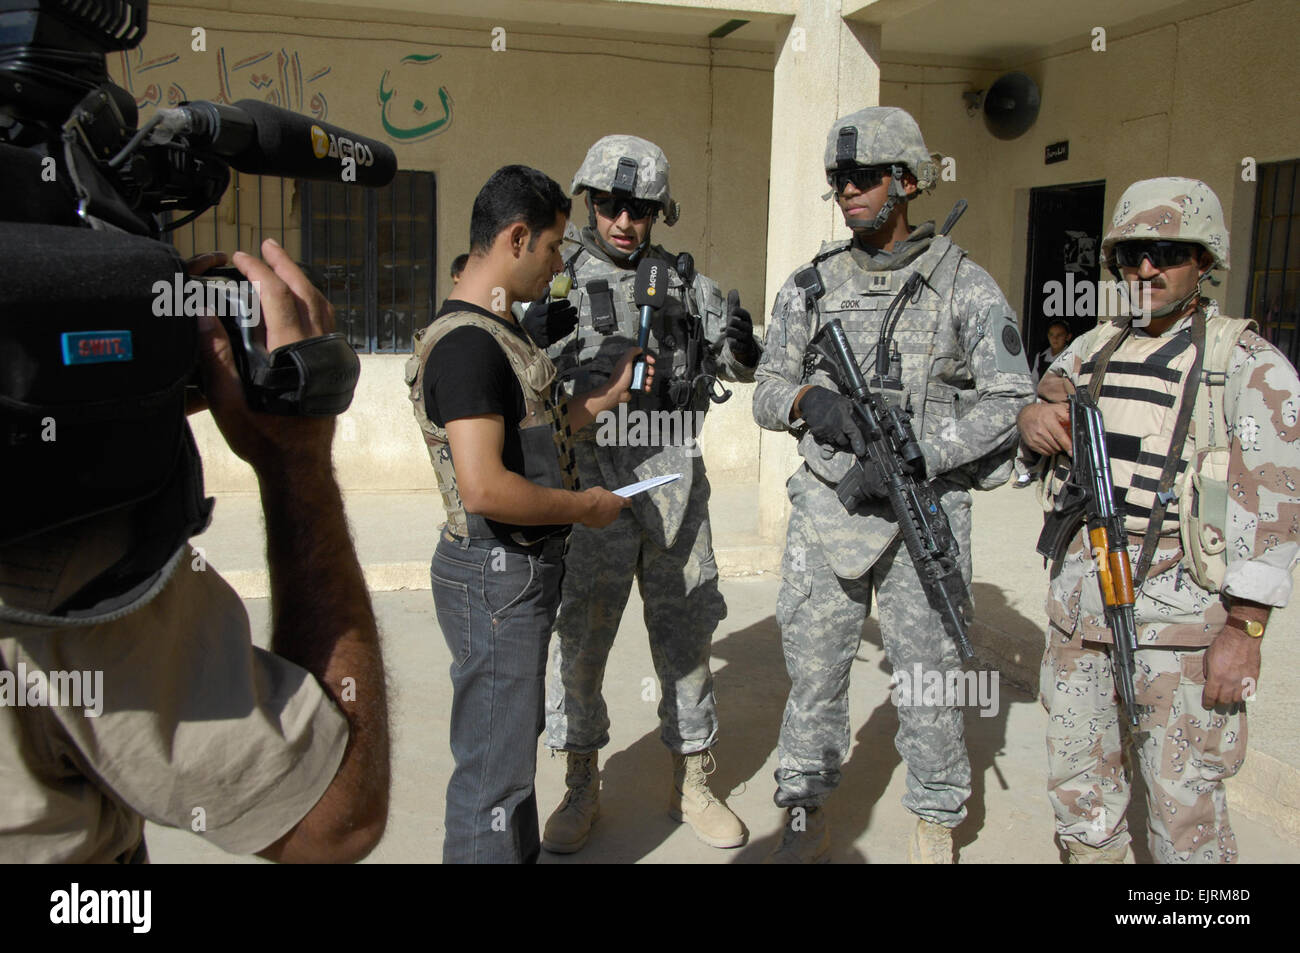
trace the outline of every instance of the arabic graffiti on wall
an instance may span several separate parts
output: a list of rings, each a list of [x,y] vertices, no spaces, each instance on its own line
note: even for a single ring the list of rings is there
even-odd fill
[[[215,54],[215,92],[208,97],[214,102],[230,104],[242,98],[258,98],[277,106],[309,114],[324,121],[328,113],[328,102],[322,88],[310,88],[331,73],[329,65],[312,70],[305,69],[299,51],[289,52],[285,49],[260,51],[231,62],[223,45]],[[156,73],[180,61],[180,54],[170,53],[145,60],[142,48],[121,53],[124,85],[135,98],[138,108],[163,105],[164,90],[167,107],[173,107],[191,98],[182,85],[168,79],[166,72]]]
[[[329,106],[323,86],[317,84],[332,72],[330,64],[314,69],[304,67],[301,53],[284,48],[258,51],[236,59],[223,45],[213,55],[213,84],[207,97],[216,103],[231,104],[242,98],[255,98],[323,120],[328,116]],[[428,78],[428,66],[441,58],[441,53],[404,55],[395,69],[385,69],[377,87],[381,126],[388,137],[402,143],[414,143],[444,132],[452,123],[454,102],[446,86],[436,86]],[[120,53],[124,86],[135,98],[137,107],[160,106],[174,107],[193,98],[168,69],[182,60],[178,53],[171,52],[146,59],[142,49]]]
[[[421,98],[419,91],[430,87],[423,68],[439,59],[441,55],[436,53],[427,55],[413,54],[403,57],[398,64],[395,78],[389,80],[394,71],[385,69],[377,89],[381,123],[386,134],[393,139],[406,143],[419,141],[441,133],[451,124],[453,116],[453,101],[445,86],[438,86],[436,93],[441,110],[432,107]]]

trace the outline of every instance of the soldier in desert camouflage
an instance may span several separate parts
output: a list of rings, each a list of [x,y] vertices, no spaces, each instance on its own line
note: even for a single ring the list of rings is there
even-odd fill
[[[632,295],[638,263],[645,257],[668,265],[666,300],[652,323],[648,348],[658,359],[655,391],[628,403],[627,419],[677,422],[647,441],[623,440],[612,428],[590,427],[576,434],[576,459],[582,484],[615,488],[652,477],[681,474],[677,481],[634,496],[625,514],[600,535],[576,528],[571,540],[547,699],[547,746],[566,752],[566,794],[546,824],[542,847],[559,854],[581,850],[599,813],[598,750],[608,742],[609,717],[602,690],[605,666],[634,578],[639,584],[654,666],[659,679],[661,737],[674,759],[668,811],[709,845],[728,849],[745,843],[744,825],[706,785],[718,729],[710,662],[711,635],[727,610],[719,589],[708,514],[709,484],[697,438],[711,395],[722,396],[719,380],[750,381],[762,350],[736,291],[724,296],[718,285],[651,241],[651,228],[661,214],[666,227],[676,223],[680,208],[669,192],[669,165],[660,147],[634,135],[609,135],[592,145],[573,179],[573,195],[585,194],[589,218],[564,266],[574,283],[568,300],[578,311],[577,331],[546,342],[560,378],[581,392],[607,379],[619,354],[637,340],[639,319]]]
[[[808,351],[819,325],[838,317],[866,377],[872,377],[881,326],[891,303],[900,308],[890,350],[895,399],[908,410],[924,456],[925,476],[934,478],[960,550],[961,576],[970,587],[971,490],[1006,482],[1014,449],[1016,413],[1032,396],[1032,385],[1014,314],[992,278],[929,222],[913,228],[907,220],[907,202],[936,183],[937,169],[911,116],[899,108],[867,108],[836,121],[828,136],[824,169],[854,239],[825,245],[810,265],[797,269],[776,295],[752,406],[759,426],[795,435],[804,462],[786,484],[792,507],[776,612],[792,686],[780,731],[776,803],[789,811],[783,841],[771,859],[776,862],[819,862],[829,859],[829,838],[823,802],[839,782],[850,739],[848,677],[874,593],[887,657],[895,672],[921,668],[945,676],[960,669],[958,652],[926,598],[881,486],[848,513],[834,490],[853,460],[846,451],[861,436],[847,400]],[[953,863],[952,829],[964,819],[971,778],[960,707],[944,704],[900,707],[896,745],[908,771],[904,805],[917,816],[909,851],[914,862]],[[805,291],[813,267],[825,291],[813,301]]]
[[[1040,402],[1024,409],[1018,421],[1024,444],[1045,455],[1070,449],[1068,393],[1091,384],[1105,421],[1117,507],[1124,517],[1134,575],[1139,648],[1134,654],[1138,727],[1130,733],[1115,696],[1105,619],[1095,568],[1081,532],[1052,574],[1047,601],[1049,624],[1041,675],[1041,699],[1048,712],[1049,791],[1059,840],[1073,863],[1123,863],[1131,840],[1125,814],[1130,798],[1124,751],[1126,735],[1148,791],[1149,847],[1158,863],[1233,862],[1238,858],[1222,781],[1238,772],[1246,753],[1246,699],[1253,695],[1260,673],[1260,642],[1272,608],[1288,603],[1300,540],[1300,383],[1290,362],[1246,323],[1222,317],[1200,286],[1214,269],[1228,269],[1228,237],[1218,197],[1202,181],[1169,177],[1136,182],[1121,196],[1102,246],[1107,266],[1127,283],[1139,316],[1104,323],[1078,338],[1057,358],[1039,386]],[[1045,506],[1051,506],[1069,461],[1063,455],[1045,482]]]

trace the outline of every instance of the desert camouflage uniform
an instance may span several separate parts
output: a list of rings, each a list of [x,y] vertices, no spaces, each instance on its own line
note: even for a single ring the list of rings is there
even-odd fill
[[[818,268],[826,290],[813,312],[791,275],[776,297],[756,380],[753,413],[761,427],[795,434],[804,463],[786,483],[793,509],[788,527],[777,613],[792,687],[780,732],[777,805],[818,807],[839,782],[850,739],[847,689],[850,670],[874,591],[880,603],[880,622],[887,658],[895,671],[921,667],[943,673],[960,668],[957,650],[925,596],[886,501],[875,500],[847,513],[832,489],[851,464],[851,457],[816,442],[801,420],[790,421],[790,409],[801,387],[810,383],[838,390],[822,369],[805,363],[805,353],[819,325],[838,317],[867,378],[872,375],[881,317],[913,270],[929,276],[903,310],[893,339],[900,353],[905,405],[912,409],[914,427],[959,545],[962,579],[970,583],[970,490],[1006,478],[1015,441],[1015,417],[1033,391],[1013,312],[993,279],[929,223],[917,228],[889,254],[866,252],[845,242],[823,247]],[[952,828],[962,821],[970,788],[970,769],[958,707],[900,707],[896,746],[908,769],[904,805],[924,818]]]
[[[1141,722],[1133,732],[1137,765],[1147,786],[1151,852],[1158,862],[1234,862],[1237,844],[1229,823],[1223,779],[1235,775],[1246,757],[1246,706],[1201,707],[1205,651],[1228,617],[1219,595],[1201,588],[1184,567],[1177,528],[1162,537],[1148,576],[1136,594],[1135,612],[1140,647],[1135,654],[1135,687]],[[1096,847],[1120,847],[1130,840],[1125,814],[1130,798],[1123,762],[1123,740],[1108,653],[1098,643],[1110,643],[1094,565],[1079,533],[1051,584],[1047,601],[1050,623],[1041,674],[1040,697],[1048,711],[1049,793],[1056,814],[1058,835]],[[1300,540],[1300,382],[1287,359],[1254,332],[1246,331],[1231,356],[1223,398],[1225,415],[1231,431],[1225,593],[1276,607],[1288,602]],[[1098,329],[1078,338],[1057,359],[1050,370],[1079,383],[1084,362],[1097,350]],[[1127,518],[1130,558],[1136,566],[1145,522]],[[1192,324],[1189,316],[1160,335],[1171,340]],[[1127,342],[1115,352],[1111,366],[1125,358]],[[1168,432],[1151,436],[1168,450]],[[1170,394],[1182,393],[1182,381],[1169,383]],[[1176,518],[1180,501],[1175,498],[1168,511]],[[1190,458],[1190,438],[1183,457]]]
[[[581,485],[615,488],[655,476],[680,473],[681,480],[638,495],[613,524],[599,531],[576,524],[571,537],[547,698],[547,746],[582,753],[596,750],[608,743],[609,716],[602,692],[605,665],[635,577],[643,600],[652,657],[661,688],[659,708],[662,741],[672,750],[686,755],[710,749],[717,739],[717,719],[709,660],[712,635],[727,610],[719,588],[708,514],[709,486],[698,443],[686,438],[665,446],[598,445],[598,426],[590,425],[576,435],[575,449]],[[632,298],[636,269],[617,266],[600,247],[590,227],[581,232],[582,247],[570,265],[575,284],[569,296],[579,311],[579,324],[574,334],[548,349],[570,392],[584,392],[605,382],[622,352],[637,343],[639,315]],[[703,323],[703,337],[717,345],[725,341],[725,301],[716,283],[698,273],[688,290],[674,271],[669,276],[668,301],[654,321],[648,350],[657,355],[656,385],[665,382],[685,342],[675,340],[666,351],[664,337],[681,336],[664,322],[682,314],[682,295]],[[616,326],[605,335],[595,330],[588,284],[596,279],[609,282]],[[732,381],[752,381],[754,370],[736,359],[727,343],[718,356],[717,376]],[[710,402],[700,386],[676,419],[689,412],[693,436]],[[627,410],[662,411],[670,406],[655,396],[635,394]],[[653,244],[643,254],[673,264],[675,257]]]

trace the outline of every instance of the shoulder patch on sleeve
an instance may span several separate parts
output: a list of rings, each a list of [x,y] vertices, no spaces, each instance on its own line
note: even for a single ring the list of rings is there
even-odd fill
[[[992,333],[994,338],[996,361],[996,370],[1001,373],[1029,375],[1029,369],[1021,337],[1018,328],[1010,315],[1004,314],[1001,321],[995,321]]]

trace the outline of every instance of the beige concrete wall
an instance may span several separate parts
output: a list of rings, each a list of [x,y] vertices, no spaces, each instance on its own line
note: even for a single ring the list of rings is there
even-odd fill
[[[511,160],[534,164],[567,185],[589,142],[610,131],[636,132],[662,144],[673,163],[674,190],[683,206],[683,219],[672,229],[659,226],[656,240],[695,253],[699,267],[741,295],[761,324],[780,280],[825,237],[842,235],[843,228],[820,201],[798,215],[790,210],[821,185],[803,169],[819,163],[826,118],[871,102],[869,61],[861,38],[812,1],[787,7],[809,31],[807,49],[796,58],[784,38],[773,56],[680,43],[584,39],[506,29],[507,52],[492,53],[488,33],[420,25],[246,15],[163,5],[152,7],[150,33],[131,75],[136,93],[211,98],[222,90],[219,51],[224,50],[226,86],[231,99],[283,91],[289,106],[309,113],[321,95],[329,120],[394,144],[401,167],[438,173],[439,273],[465,244],[472,197],[491,170]],[[943,218],[959,196],[972,204],[953,235],[998,279],[1016,310],[1022,311],[1027,197],[1030,187],[1105,178],[1108,210],[1126,183],[1152,174],[1186,174],[1203,178],[1218,191],[1234,229],[1236,270],[1216,296],[1241,307],[1253,186],[1239,181],[1242,156],[1268,161],[1300,154],[1300,116],[1290,106],[1299,68],[1279,51],[1294,47],[1300,31],[1288,0],[1255,0],[1225,10],[1133,30],[1109,29],[1106,53],[1090,51],[1085,38],[1000,69],[926,65],[886,49],[882,54],[880,103],[904,106],[918,116],[932,149],[957,159],[957,178],[915,204],[912,219]],[[422,488],[432,482],[401,391],[399,359],[366,355],[356,406],[341,424],[338,457],[346,488]],[[996,141],[966,110],[961,91],[986,87],[1002,70],[1029,71],[1043,90],[1043,108],[1036,126],[1017,141]],[[715,410],[704,436],[706,463],[721,477],[758,480],[761,438],[748,416],[748,387]],[[438,134],[407,145],[383,133],[377,92],[385,70],[409,112],[391,114],[393,123],[416,122],[408,97],[420,96],[429,115],[441,113],[440,87],[451,101],[451,121]],[[784,523],[783,476],[794,464],[783,434],[762,440],[764,534],[779,538]],[[195,419],[213,491],[252,490],[246,468],[225,453],[208,420]],[[781,129],[799,128],[800,136],[773,138],[773,76],[783,69],[791,86],[779,106]],[[252,191],[239,196],[240,246],[251,247]],[[279,53],[307,79],[302,97],[280,80]],[[1042,147],[1069,138],[1070,160],[1046,167]],[[207,54],[190,50],[190,27],[201,23],[209,33]],[[222,242],[235,241],[231,195],[223,206]],[[287,190],[290,250],[296,250],[296,195]],[[441,55],[428,64],[401,63],[408,53]],[[778,225],[778,254],[768,250],[768,231]],[[273,56],[251,67],[237,65],[264,51]],[[120,83],[124,69],[115,58],[109,64]],[[834,107],[810,113],[814,105],[834,99]]]
[[[1300,67],[1286,52],[1300,43],[1300,24],[1292,0],[1255,0],[1126,34],[1122,26],[1108,29],[1106,52],[1091,51],[1088,37],[998,70],[924,66],[886,50],[882,72],[881,102],[909,109],[920,121],[930,149],[957,158],[957,182],[943,182],[933,196],[920,201],[912,220],[942,219],[954,200],[964,196],[972,204],[953,235],[999,281],[1016,311],[1023,311],[1025,203],[1017,204],[1017,192],[1040,186],[1105,179],[1107,219],[1123,188],[1136,179],[1169,174],[1201,178],[1218,193],[1231,224],[1233,269],[1225,285],[1210,292],[1223,303],[1244,300],[1253,188],[1241,182],[1241,160],[1248,155],[1262,162],[1300,156],[1300,114],[1294,105]],[[1040,86],[1043,106],[1036,124],[1019,139],[1004,143],[986,132],[981,115],[967,116],[961,92],[986,87],[1004,70],[1026,71]],[[1048,166],[1042,160],[1045,145],[1065,138],[1070,142],[1069,160]]]
[[[512,161],[536,166],[568,188],[587,147],[603,134],[635,133],[661,144],[671,161],[673,193],[682,206],[681,220],[672,228],[659,224],[654,239],[673,250],[690,250],[701,269],[727,289],[735,286],[760,321],[764,294],[767,172],[771,124],[772,63],[767,55],[690,43],[644,42],[635,37],[569,38],[561,30],[531,34],[505,21],[505,52],[493,52],[490,32],[413,24],[263,16],[163,4],[151,5],[149,33],[140,52],[109,60],[113,77],[144,100],[272,98],[288,107],[393,145],[400,168],[437,173],[438,281],[455,256],[466,249],[473,197],[493,170]],[[336,460],[345,489],[414,489],[432,485],[431,473],[400,384],[402,358],[365,355],[355,406],[341,421]],[[757,435],[747,417],[748,397],[738,396],[716,412],[705,436],[706,463],[732,478],[757,479]],[[250,471],[226,451],[206,414],[194,419],[212,492],[254,490]],[[233,189],[221,207],[219,241],[226,249],[254,247],[255,195],[247,189],[237,197],[242,228],[235,230]],[[410,143],[385,131],[380,83],[395,94],[388,106],[388,125],[401,131],[450,115],[437,132]],[[297,198],[287,189],[290,252],[297,250]],[[206,29],[206,52],[192,50],[192,27]],[[430,62],[403,62],[411,54],[440,57]],[[197,244],[212,245],[206,228]],[[574,213],[585,224],[585,208]]]
[[[784,132],[772,140],[767,276],[765,313],[770,313],[777,291],[795,268],[808,261],[826,240],[848,234],[837,208],[820,197],[825,193],[824,147],[826,132],[838,116],[878,103],[880,30],[876,27],[841,20],[837,5],[813,0],[798,0],[794,17],[776,49],[772,126]],[[766,431],[759,434],[759,533],[765,541],[780,541],[784,536],[789,507],[784,484],[799,465],[795,441],[785,432]]]

